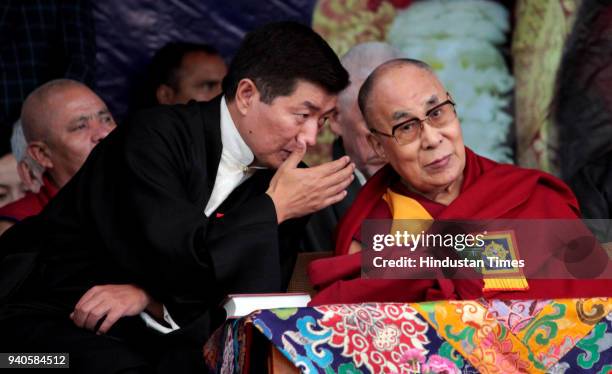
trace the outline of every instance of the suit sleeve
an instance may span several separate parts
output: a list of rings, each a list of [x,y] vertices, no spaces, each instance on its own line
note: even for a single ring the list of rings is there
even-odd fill
[[[102,236],[108,240],[107,247],[124,268],[132,272],[152,294],[165,304],[180,325],[219,302],[225,294],[233,292],[278,292],[281,282],[278,231],[275,209],[271,199],[264,193],[246,201],[239,211],[224,216],[222,220],[204,216],[204,205],[188,189],[195,184],[192,178],[215,178],[216,171],[197,173],[196,169],[206,160],[194,161],[193,141],[205,141],[185,132],[178,118],[167,110],[153,115],[141,115],[134,118],[122,139],[117,139],[119,160],[104,166],[107,177],[111,172],[108,167],[120,166],[113,187],[112,201],[105,201],[100,210],[110,210],[110,214],[93,214],[104,219],[96,225],[104,229]]]

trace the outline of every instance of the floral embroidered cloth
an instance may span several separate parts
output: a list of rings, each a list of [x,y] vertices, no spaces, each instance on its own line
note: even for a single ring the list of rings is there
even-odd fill
[[[304,373],[597,373],[612,373],[612,298],[592,299],[576,299],[517,301],[447,301],[407,304],[387,303],[345,304],[259,311],[241,319],[229,321],[215,332],[204,348],[205,360],[211,372],[242,373],[248,364],[248,354],[251,331],[262,334],[290,361]]]

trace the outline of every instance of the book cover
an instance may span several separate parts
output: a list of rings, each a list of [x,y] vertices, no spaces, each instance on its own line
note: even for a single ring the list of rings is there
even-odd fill
[[[257,310],[284,308],[290,308],[305,307],[311,299],[309,294],[305,293],[264,293],[262,294],[231,294],[226,297],[222,304],[228,319],[235,318],[239,318],[247,315]]]

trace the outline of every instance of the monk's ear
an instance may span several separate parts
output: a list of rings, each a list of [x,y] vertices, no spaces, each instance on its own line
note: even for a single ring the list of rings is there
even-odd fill
[[[49,169],[53,168],[53,163],[50,156],[51,152],[47,144],[41,141],[33,141],[28,143],[27,150],[28,155],[35,161],[45,169]]]
[[[255,102],[260,100],[260,94],[254,82],[250,79],[244,77],[238,84],[235,96],[235,100],[236,106],[238,110],[242,115],[246,115],[249,110]]]
[[[383,146],[378,137],[371,133],[369,133],[367,138],[368,142],[378,157],[387,162],[388,162],[388,159],[385,151]]]
[[[174,104],[175,97],[175,93],[173,88],[165,84],[162,84],[157,88],[156,93],[156,98],[159,104],[171,105]]]

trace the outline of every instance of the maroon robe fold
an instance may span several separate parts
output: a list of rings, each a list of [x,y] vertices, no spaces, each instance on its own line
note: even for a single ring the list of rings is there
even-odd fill
[[[49,179],[46,175],[43,178],[43,184],[38,193],[28,192],[20,199],[4,206],[0,208],[0,219],[18,222],[28,217],[38,215],[52,198],[56,195],[59,190]]]
[[[361,279],[361,253],[347,254],[351,242],[365,219],[370,218],[373,210],[378,205],[387,188],[400,179],[397,174],[388,164],[372,177],[362,189],[355,201],[338,226],[335,257],[313,261],[309,267],[310,281],[321,291],[311,300],[311,305],[338,303],[370,302],[416,302],[428,300],[490,298],[519,299],[612,296],[612,280],[568,280],[529,279],[529,291],[498,291],[482,293],[483,281],[479,279],[424,279],[420,280],[406,279]],[[423,197],[410,195],[419,201],[435,219],[519,219],[523,218],[538,219],[577,219],[580,215],[578,205],[573,193],[561,180],[537,170],[519,168],[512,165],[500,164],[480,156],[466,148],[466,165],[460,195],[444,209],[431,209],[432,202]]]

